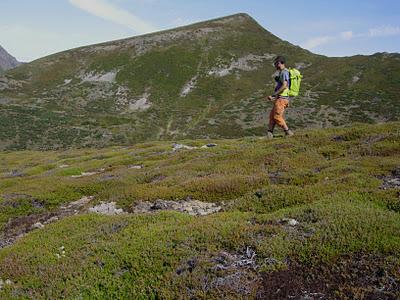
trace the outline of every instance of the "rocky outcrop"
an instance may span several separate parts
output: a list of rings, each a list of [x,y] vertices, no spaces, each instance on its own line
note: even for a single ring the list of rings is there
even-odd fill
[[[17,58],[15,58],[8,53],[5,49],[0,46],[0,71],[5,71],[14,68],[19,65],[22,64],[15,59]]]
[[[194,216],[202,216],[218,212],[223,208],[214,203],[209,203],[196,200],[188,199],[177,201],[172,201],[159,199],[154,202],[144,201],[140,201],[133,206],[133,213],[140,213],[138,214],[147,213],[154,213],[165,210],[176,211],[188,214]]]

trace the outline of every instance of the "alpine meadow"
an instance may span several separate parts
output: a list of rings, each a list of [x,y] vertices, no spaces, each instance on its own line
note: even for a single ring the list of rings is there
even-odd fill
[[[281,39],[266,30],[247,14],[241,13],[173,29],[64,51],[7,69],[0,69],[0,299],[400,299],[400,53],[383,53],[332,58],[316,54]],[[299,95],[290,101],[285,117],[295,135],[286,138],[278,128],[273,138],[265,139],[272,104],[265,99],[275,88],[274,59],[279,55],[286,57],[288,66],[298,69],[303,76]]]

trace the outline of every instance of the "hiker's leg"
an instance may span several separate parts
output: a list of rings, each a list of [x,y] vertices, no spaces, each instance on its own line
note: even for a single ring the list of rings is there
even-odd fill
[[[276,124],[274,119],[275,109],[275,104],[274,106],[271,110],[269,116],[269,122],[268,131],[273,132],[275,125]]]
[[[288,127],[284,119],[284,111],[287,106],[288,108],[288,100],[280,98],[278,98],[275,102],[274,108],[273,111],[274,111],[273,118],[275,123],[286,131],[288,130]]]

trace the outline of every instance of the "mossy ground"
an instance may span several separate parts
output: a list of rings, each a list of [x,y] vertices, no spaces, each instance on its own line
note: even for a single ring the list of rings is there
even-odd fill
[[[212,148],[172,151],[172,142],[150,142],[133,146],[96,149],[76,149],[46,152],[0,152],[0,227],[4,228],[10,219],[55,210],[60,206],[85,196],[94,196],[94,202],[111,201],[128,211],[138,200],[175,199],[191,198],[222,204],[225,211],[204,217],[194,217],[175,212],[165,212],[153,215],[127,215],[110,217],[86,214],[66,218],[31,232],[11,246],[0,250],[0,279],[13,281],[0,291],[0,297],[7,299],[59,299],[172,299],[192,297],[202,299],[252,298],[263,289],[261,283],[247,294],[240,294],[240,289],[215,284],[228,277],[215,270],[215,263],[211,258],[222,251],[239,254],[249,248],[255,251],[258,269],[250,271],[260,277],[292,269],[292,261],[308,270],[317,270],[319,265],[335,265],[341,257],[380,256],[382,266],[389,261],[394,270],[400,270],[400,207],[399,190],[394,188],[382,189],[382,177],[387,176],[400,165],[400,123],[389,123],[377,125],[355,124],[351,127],[297,132],[290,140],[278,137],[271,141],[249,137],[238,139],[212,140],[218,145]],[[297,219],[301,223],[296,227],[286,226],[279,221],[286,217]],[[182,140],[183,145],[202,146],[210,140]],[[191,271],[176,272],[189,261],[198,261]],[[100,173],[88,177],[74,178],[70,176],[93,171]],[[400,273],[387,273],[399,287]],[[336,295],[367,297],[358,290],[352,294],[340,294]],[[386,297],[400,297],[398,291],[387,291]],[[66,255],[58,258],[62,246]],[[142,165],[141,169],[128,168],[134,165]],[[370,289],[375,289],[374,283],[369,281]]]

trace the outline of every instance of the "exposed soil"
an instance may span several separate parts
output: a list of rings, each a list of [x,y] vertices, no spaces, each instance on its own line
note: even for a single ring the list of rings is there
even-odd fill
[[[42,228],[46,225],[57,221],[68,216],[92,212],[105,215],[115,215],[131,213],[138,214],[155,213],[166,210],[171,210],[189,214],[195,216],[201,216],[206,215],[220,211],[223,208],[214,203],[208,203],[190,199],[175,201],[170,201],[159,199],[154,202],[140,201],[134,205],[130,211],[126,212],[116,206],[115,202],[106,203],[102,202],[96,206],[90,207],[90,202],[95,198],[92,196],[88,196],[60,207],[54,211],[33,213],[27,216],[16,217],[9,220],[8,222],[0,233],[0,249],[12,245],[15,241],[33,230]],[[9,194],[3,196],[5,200],[1,205],[6,206],[11,206],[15,207],[21,205],[18,199],[24,199],[30,202],[32,206],[39,209],[44,207],[43,203],[29,195],[21,194]]]
[[[18,239],[33,230],[42,228],[47,224],[57,221],[62,218],[80,213],[82,212],[87,205],[94,197],[85,197],[61,207],[55,211],[33,214],[26,216],[17,217],[9,220],[0,234],[0,249],[13,244]],[[16,197],[19,197],[23,194],[14,194],[6,196],[6,204]],[[41,202],[39,202],[28,195],[24,195],[30,199],[33,205],[41,206]]]
[[[389,299],[400,299],[400,266],[393,263],[388,256],[387,258],[376,255],[370,255],[356,254],[352,256],[342,256],[331,264],[325,263],[310,267],[302,265],[297,262],[290,262],[288,269],[269,273],[262,274],[262,289],[258,292],[257,299]]]
[[[204,299],[205,294],[209,299],[253,299],[257,291],[260,287],[261,280],[257,272],[258,266],[256,262],[256,253],[251,249],[247,247],[242,253],[230,253],[226,251],[221,251],[217,253],[203,255],[198,257],[194,257],[182,263],[176,271],[173,281],[178,284],[183,277],[183,284],[180,288],[187,293],[183,299]]]

